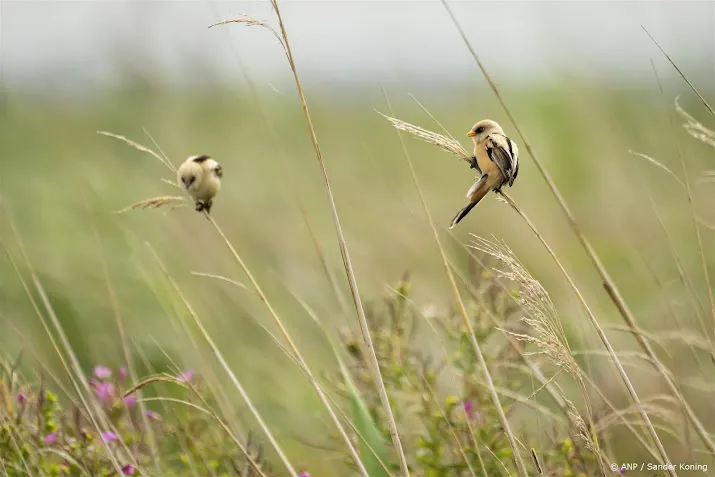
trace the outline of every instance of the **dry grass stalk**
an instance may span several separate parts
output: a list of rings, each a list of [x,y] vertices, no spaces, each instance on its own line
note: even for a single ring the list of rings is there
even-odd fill
[[[178,196],[157,196],[159,197],[148,198],[130,205],[116,212],[117,213],[123,213],[137,209],[150,209],[157,208],[171,204],[171,211],[175,208],[184,206],[185,198]]]
[[[176,172],[176,169],[170,161],[158,154],[152,150],[136,142],[131,140],[124,136],[105,131],[97,131],[98,134],[117,139],[125,143],[131,147],[145,153],[149,154],[158,160],[173,172]]]
[[[680,69],[677,65],[672,59],[665,51],[645,27],[642,24],[641,27],[653,42],[668,60],[684,80],[698,97],[699,99],[714,117],[715,115],[715,110],[705,99]]]
[[[393,444],[399,460],[402,477],[409,477],[410,473],[397,427],[380,369],[359,291],[356,278],[340,221],[327,172],[303,88],[296,66],[285,26],[277,0],[271,0],[271,4],[276,15],[279,25],[281,44],[284,50],[293,75],[315,154],[321,171],[324,184],[328,197],[332,216],[335,226],[338,244],[341,251],[344,267],[356,310],[363,337],[368,353],[371,368],[379,396],[386,415]],[[349,448],[362,472],[365,472],[364,468],[352,446],[348,443]]]
[[[713,320],[715,320],[715,297],[713,293],[709,269],[696,209],[684,156],[682,152],[679,139],[675,130],[675,126],[672,112],[669,111],[669,119],[671,128],[676,142],[678,155],[684,180],[685,189],[691,214],[692,224],[696,235],[704,279]],[[685,116],[688,121],[686,128],[692,135],[693,130],[710,132],[686,113]],[[665,94],[656,69],[654,69],[661,95]],[[681,114],[685,112],[680,108],[676,98],[675,102],[676,108]],[[710,337],[704,328],[704,335],[710,340]],[[692,84],[688,83],[699,96],[699,94]],[[701,97],[705,105],[710,108],[709,104]],[[668,57],[668,58],[677,70],[675,63]],[[660,47],[653,37],[650,38]],[[699,302],[696,295],[695,300]],[[685,404],[683,406],[688,412]],[[687,79],[683,74],[683,78]]]
[[[133,383],[138,380],[133,354],[130,349],[129,340],[127,335],[123,316],[121,311],[118,297],[112,282],[108,264],[105,258],[101,236],[96,226],[93,227],[94,236],[98,249],[98,253],[102,267],[103,276],[110,305],[116,322],[122,348],[124,359],[127,364],[128,373]],[[138,401],[139,409],[141,413],[141,421],[147,433],[147,439],[154,466],[154,471],[159,474],[162,472],[162,466],[155,434],[150,424],[145,403]],[[141,399],[141,392],[137,397]]]
[[[265,21],[256,19],[244,14],[240,14],[239,18],[228,20],[226,20],[210,25],[209,28],[230,24],[239,24],[248,27],[256,26],[264,28],[270,32],[278,41],[282,47],[287,57],[288,55],[287,45],[284,42],[280,35],[270,24]]]
[[[663,170],[667,173],[674,179],[675,179],[684,190],[686,187],[682,180],[669,168],[659,161],[645,154],[629,150],[629,154],[642,158],[659,168]]]

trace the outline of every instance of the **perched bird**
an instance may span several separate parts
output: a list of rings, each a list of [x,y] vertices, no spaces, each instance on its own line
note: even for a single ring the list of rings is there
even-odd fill
[[[212,206],[212,200],[220,188],[223,171],[219,163],[204,154],[200,156],[191,156],[180,166],[177,172],[179,182],[187,191],[195,201],[196,206],[195,210],[200,212],[204,210],[209,213]]]
[[[450,225],[450,229],[457,225],[490,190],[499,191],[506,182],[511,188],[516,178],[519,170],[518,157],[518,148],[515,142],[507,137],[497,122],[487,119],[477,122],[467,134],[475,143],[474,154],[471,159],[471,168],[475,168],[482,176],[470,188],[467,193],[470,202],[456,214]]]

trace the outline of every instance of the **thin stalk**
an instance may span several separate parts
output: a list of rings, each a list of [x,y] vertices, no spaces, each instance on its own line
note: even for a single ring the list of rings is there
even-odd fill
[[[206,214],[205,215],[221,237],[245,274],[248,278],[257,294],[268,310],[282,334],[295,358],[299,361],[304,370],[309,377],[312,384],[319,398],[325,407],[334,423],[338,431],[345,442],[354,461],[363,476],[368,477],[369,476],[351,440],[334,411],[325,393],[319,385],[317,380],[309,368],[305,360],[287,331],[277,313],[268,300],[266,295],[241,257],[236,251],[219,226],[210,215]]]
[[[124,356],[130,379],[134,382],[138,381],[133,355],[130,351],[123,318],[115,290],[113,285],[104,253],[101,238],[96,226],[93,223],[93,230],[98,249],[98,253],[102,267],[102,271],[110,306],[113,312],[117,326]],[[155,472],[159,475],[162,473],[161,462],[155,434],[153,429],[146,414],[146,405],[138,399],[138,404],[140,411],[143,425],[148,437],[148,444],[154,465]]]
[[[181,290],[173,279],[155,251],[150,246],[150,250],[159,267],[179,298],[181,300],[224,370],[225,370],[234,386],[238,391],[248,407],[251,413],[255,418],[281,460],[292,477],[298,477],[298,474],[286,455],[261,416],[250,397],[226,361],[217,345],[216,345],[196,313],[191,306]]]
[[[709,302],[714,322],[715,320],[715,299],[713,292],[701,234],[694,203],[691,186],[681,145],[674,122],[673,112],[669,107],[668,112],[668,117],[672,135],[675,139],[676,148],[683,175],[683,181],[687,197],[693,225],[696,235],[700,257],[708,295]],[[654,66],[653,69],[658,84],[661,95],[665,95],[660,79]]]
[[[689,86],[695,93],[703,104],[714,117],[715,115],[715,111],[685,75],[671,58],[660,45],[645,27],[642,24],[641,27],[658,48],[664,55]]]
[[[490,372],[470,320],[448,260],[422,192],[416,172],[402,136],[398,131],[399,139],[416,187],[420,201],[431,229],[453,292],[456,301],[465,326],[468,332],[471,344],[478,358],[489,391],[499,419],[513,452],[513,459],[520,477],[527,477],[528,475],[520,454],[517,442],[504,411]],[[386,97],[390,110],[391,105]]]
[[[339,245],[346,273],[364,340],[369,352],[369,356],[377,388],[389,427],[393,445],[397,453],[403,477],[409,477],[409,470],[406,458],[399,435],[397,425],[391,407],[380,369],[358,288],[357,282],[346,243],[326,169],[301,82],[299,77],[288,37],[278,4],[277,0],[270,0],[278,20],[285,50],[295,82],[309,130],[312,143],[321,171],[324,184],[329,200],[332,215],[336,230]]]
[[[311,240],[314,246],[322,267],[335,295],[337,301],[342,311],[347,314],[348,306],[340,289],[338,282],[331,269],[326,258],[325,254],[313,229],[308,218],[306,211],[299,199],[298,204],[303,220],[305,224]]]

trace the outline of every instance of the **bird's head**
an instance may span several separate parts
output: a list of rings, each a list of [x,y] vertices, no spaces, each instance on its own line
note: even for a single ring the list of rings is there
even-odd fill
[[[476,123],[473,127],[467,134],[467,136],[471,137],[475,143],[480,143],[485,140],[488,135],[493,134],[504,134],[502,129],[499,124],[494,121],[488,119],[484,119]]]
[[[193,188],[198,187],[202,180],[205,171],[209,161],[213,161],[207,156],[201,155],[203,156],[191,156],[178,168],[178,177],[181,183],[186,190],[190,190]]]

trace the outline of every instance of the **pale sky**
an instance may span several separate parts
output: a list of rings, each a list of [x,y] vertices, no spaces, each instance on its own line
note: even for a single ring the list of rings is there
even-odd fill
[[[70,1],[0,0],[0,61],[5,88],[11,91],[27,86],[76,89],[113,84],[127,62],[140,72],[158,71],[166,83],[191,84],[202,75],[240,82],[245,72],[254,80],[279,85],[289,80],[284,57],[274,38],[260,29],[234,25],[207,29],[207,25],[245,13],[276,24],[268,0],[232,2],[202,0],[170,1]],[[449,2],[486,65],[502,81],[547,81],[566,75],[599,80],[637,81],[652,77],[650,59],[664,59],[639,26],[644,24],[686,71],[711,84],[715,78],[715,1],[464,1]],[[283,15],[301,73],[307,78],[333,85],[357,82],[426,81],[459,80],[475,73],[475,66],[439,0],[282,0]]]

